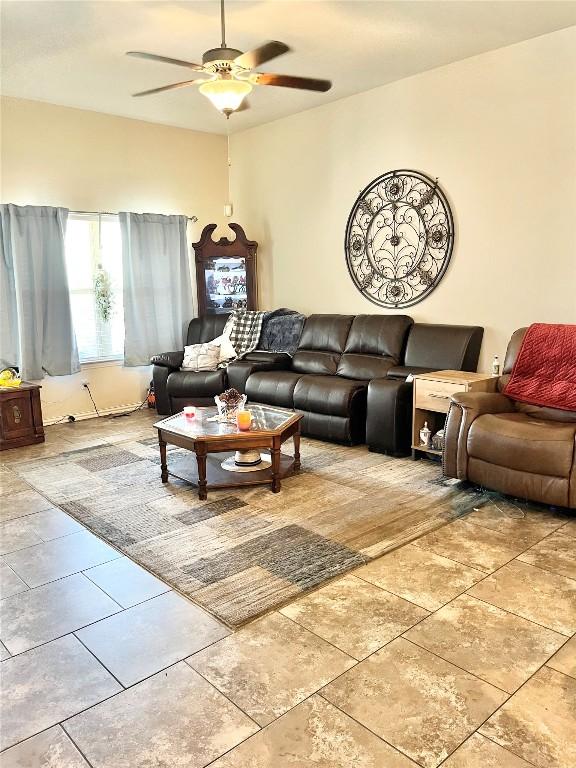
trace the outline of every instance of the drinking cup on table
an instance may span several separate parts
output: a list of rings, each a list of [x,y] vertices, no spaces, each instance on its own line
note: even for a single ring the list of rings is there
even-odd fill
[[[242,410],[237,413],[236,420],[237,426],[239,430],[243,431],[247,431],[250,429],[252,421],[252,413],[248,410]]]
[[[195,418],[196,414],[196,410],[195,406],[184,406],[183,411],[185,416],[190,419]]]

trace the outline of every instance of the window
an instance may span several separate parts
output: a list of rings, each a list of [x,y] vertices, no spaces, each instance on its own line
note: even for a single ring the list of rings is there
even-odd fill
[[[118,217],[113,215],[81,214],[70,213],[68,219],[66,233],[65,250],[73,323],[81,362],[85,362],[122,357],[124,341],[124,326],[122,292],[122,264],[121,235]]]

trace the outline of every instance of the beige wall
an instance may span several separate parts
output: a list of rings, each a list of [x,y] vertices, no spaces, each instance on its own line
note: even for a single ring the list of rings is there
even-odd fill
[[[157,213],[197,215],[199,222],[189,227],[191,239],[196,239],[204,225],[214,221],[222,223],[223,204],[227,195],[226,141],[224,137],[26,100],[3,98],[1,104],[1,201],[19,204],[62,205],[72,210],[153,212]],[[139,402],[143,399],[150,376],[150,368],[129,369],[117,364],[89,364],[77,376],[44,378],[42,393],[44,417],[47,421],[70,413],[74,415],[92,412],[91,402],[80,381],[88,377],[98,408],[112,409]]]
[[[232,138],[232,184],[236,215],[250,236],[259,241],[260,300],[263,307],[290,306],[305,312],[373,313],[395,311],[376,307],[357,291],[347,273],[343,245],[347,216],[361,188],[388,169],[414,168],[439,179],[451,203],[457,230],[453,260],[440,286],[425,300],[406,311],[420,321],[484,325],[486,329],[480,368],[487,371],[493,354],[503,355],[508,338],[515,328],[534,321],[576,323],[576,27],[465,60],[240,133]]]
[[[486,370],[493,354],[503,355],[507,339],[515,328],[533,321],[576,322],[576,239],[573,214],[576,209],[576,28],[572,28],[457,63],[238,134],[232,137],[232,178],[235,215],[251,238],[258,239],[260,304],[264,307],[291,306],[306,312],[385,312],[362,297],[347,275],[343,247],[345,221],[359,191],[375,176],[393,168],[414,168],[439,178],[454,211],[457,235],[451,266],[434,294],[407,311],[419,321],[480,324],[487,328],[480,367]],[[222,222],[222,204],[226,196],[226,138],[37,102],[7,98],[2,100],[1,198],[4,203],[61,205],[78,210],[127,210],[198,215],[192,238],[208,221]],[[131,369],[106,364],[88,366],[77,376],[44,379],[42,393],[46,420],[92,411],[81,380],[89,378],[98,407],[111,410],[142,400],[150,374],[149,369]]]

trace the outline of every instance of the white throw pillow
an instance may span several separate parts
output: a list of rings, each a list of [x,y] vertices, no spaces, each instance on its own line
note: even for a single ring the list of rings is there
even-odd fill
[[[220,346],[220,353],[219,364],[236,358],[237,354],[235,349],[228,335],[223,334],[209,343]]]
[[[212,371],[217,369],[219,365],[228,361],[236,357],[236,351],[228,336],[224,334],[211,341],[199,344],[185,346],[184,351],[184,359],[180,370],[197,371]]]
[[[210,342],[185,346],[184,351],[184,359],[180,370],[195,371],[212,371],[217,369],[219,363],[220,353],[220,345],[215,345]]]

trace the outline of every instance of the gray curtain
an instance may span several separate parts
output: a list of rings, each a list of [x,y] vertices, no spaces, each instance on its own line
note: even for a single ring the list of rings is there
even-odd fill
[[[63,208],[1,204],[0,209],[0,363],[2,367],[18,365],[23,378],[35,380],[43,378],[45,372],[52,376],[72,374],[80,370],[76,342],[72,322],[64,246],[65,230],[68,210]]]
[[[193,305],[186,231],[186,216],[168,216],[156,214],[136,214],[123,212],[119,214],[122,234],[124,314],[125,330],[124,362],[126,366],[149,365],[151,356],[163,352],[183,349],[186,328],[193,314]]]

